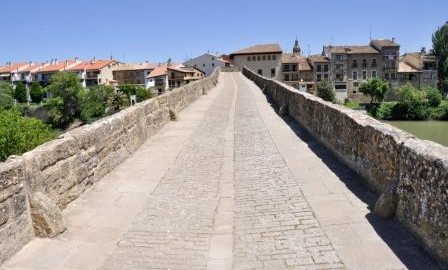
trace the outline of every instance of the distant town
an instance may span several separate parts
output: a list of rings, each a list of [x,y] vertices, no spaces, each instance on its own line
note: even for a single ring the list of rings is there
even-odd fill
[[[53,74],[63,71],[76,73],[82,85],[86,88],[101,84],[115,86],[126,84],[142,86],[156,94],[160,94],[210,75],[215,68],[228,66],[247,67],[261,75],[279,80],[302,91],[314,93],[319,82],[326,81],[332,85],[336,93],[336,97],[339,101],[352,100],[363,102],[367,99],[359,90],[360,83],[371,78],[380,78],[386,81],[392,89],[409,83],[416,88],[427,86],[435,87],[437,83],[437,59],[423,48],[419,51],[400,55],[400,45],[392,38],[390,39],[374,39],[365,45],[323,46],[322,53],[317,55],[303,55],[298,38],[292,45],[292,52],[286,52],[277,44],[261,44],[242,49],[227,55],[218,55],[211,53],[206,53],[183,63],[172,63],[168,61],[164,63],[123,63],[114,59],[100,60],[94,58],[90,60],[81,60],[77,58],[66,60],[53,59],[44,63],[28,62],[9,62],[0,67],[0,79],[15,84],[22,82],[28,87],[35,81],[42,86],[48,85]]]

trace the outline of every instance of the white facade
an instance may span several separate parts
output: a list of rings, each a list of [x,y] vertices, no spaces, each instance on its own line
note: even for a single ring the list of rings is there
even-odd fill
[[[185,62],[183,66],[189,67],[193,67],[199,69],[199,70],[204,72],[206,77],[210,76],[217,67],[222,67],[226,66],[226,62],[217,56],[209,53],[207,53],[190,60]]]

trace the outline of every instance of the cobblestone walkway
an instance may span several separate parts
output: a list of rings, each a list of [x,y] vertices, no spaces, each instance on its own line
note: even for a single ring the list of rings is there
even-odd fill
[[[239,80],[236,125],[235,156],[235,240],[234,261],[235,269],[342,269],[343,265],[340,260],[324,231],[320,226],[299,188],[298,183],[292,176],[289,170],[272,139],[256,107],[253,96],[248,86],[243,80]]]
[[[118,243],[118,246],[106,262],[102,269],[206,269],[211,237],[214,231],[214,216],[218,201],[218,192],[221,169],[223,165],[224,142],[224,132],[228,122],[229,111],[232,105],[234,88],[227,86],[226,91],[222,91],[215,100],[177,158],[173,165],[162,179],[148,200],[144,209],[132,224],[129,230]]]
[[[437,269],[433,262],[397,222],[380,220],[371,215],[369,205],[375,196],[358,184],[357,179],[311,139],[304,137],[299,128],[281,119],[269,105],[259,88],[239,73],[223,73],[217,87],[180,113],[177,121],[170,122],[113,171],[63,211],[68,230],[56,239],[35,239],[13,258],[1,266],[0,270],[41,270],[46,269],[69,270],[174,269],[234,270],[251,269],[279,270],[286,269]]]

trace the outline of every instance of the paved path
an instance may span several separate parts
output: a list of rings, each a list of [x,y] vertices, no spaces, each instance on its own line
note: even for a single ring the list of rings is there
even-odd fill
[[[376,198],[357,182],[357,178],[311,139],[295,124],[276,115],[258,88],[239,73],[223,73],[217,88],[201,98],[179,114],[179,120],[168,124],[156,135],[146,142],[138,151],[72,204],[64,212],[69,230],[56,239],[36,239],[3,266],[2,270],[36,269],[209,269],[435,269],[433,261],[419,249],[415,242],[396,222],[379,220],[370,214],[369,206]]]

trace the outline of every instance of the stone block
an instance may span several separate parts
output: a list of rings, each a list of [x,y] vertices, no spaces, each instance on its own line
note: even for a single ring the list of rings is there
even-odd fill
[[[63,219],[61,211],[54,201],[41,192],[36,192],[30,195],[30,199],[31,215],[34,229],[36,236],[41,237],[48,237],[52,238],[57,236],[65,231],[66,227]]]

